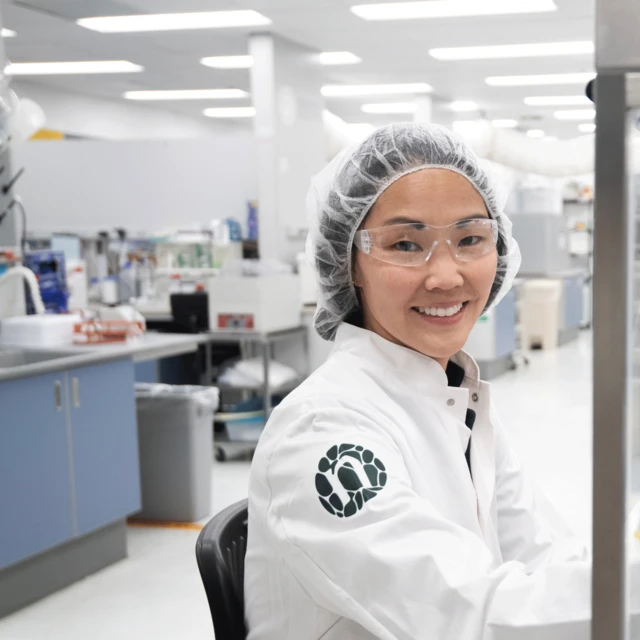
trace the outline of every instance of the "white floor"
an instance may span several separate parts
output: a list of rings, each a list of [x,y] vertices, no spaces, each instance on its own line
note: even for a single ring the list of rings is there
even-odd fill
[[[211,639],[213,635],[209,613],[194,558],[197,531],[129,528],[129,558],[44,600],[0,621],[0,640],[120,640],[153,638],[157,640],[190,640]],[[504,426],[511,435],[512,444],[545,491],[575,531],[588,540],[591,527],[591,359],[590,334],[582,334],[580,339],[554,352],[533,352],[529,365],[494,381],[494,400]],[[249,464],[245,461],[216,464],[213,474],[213,513],[246,496]]]

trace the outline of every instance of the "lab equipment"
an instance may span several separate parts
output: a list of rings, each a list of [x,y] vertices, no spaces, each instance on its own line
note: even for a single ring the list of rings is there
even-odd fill
[[[272,332],[299,326],[301,321],[300,284],[299,276],[292,274],[280,274],[255,277],[229,276],[220,276],[207,279],[206,286],[209,302],[209,320],[211,329],[217,331]]]
[[[258,225],[257,204],[254,200],[247,203],[248,210],[247,217],[247,228],[248,230],[247,237],[249,240],[256,241],[258,240]]]
[[[180,329],[192,333],[209,330],[209,305],[208,294],[203,291],[194,293],[175,293],[170,295],[171,309],[171,314],[175,323]]]
[[[566,218],[562,215],[534,213],[523,213],[513,216],[513,233],[518,239],[522,256],[522,264],[520,270],[520,276],[536,277],[553,275],[571,268],[569,252],[569,232]]]
[[[457,222],[441,227],[419,224],[399,224],[386,227],[358,231],[354,237],[354,244],[363,252],[381,261],[401,266],[420,266],[429,260],[439,243],[445,243],[453,256],[462,262],[469,262],[482,257],[495,250],[498,237],[498,224],[496,220],[484,219],[473,219]]]
[[[13,260],[9,263],[14,265],[0,274],[0,319],[27,315],[27,290],[36,314],[44,314],[45,310],[37,280],[33,272],[29,269],[19,265]]]
[[[65,314],[43,314],[6,318],[0,324],[0,343],[9,345],[46,346],[69,345],[73,343],[73,337],[74,325],[82,320],[79,315]]]
[[[487,307],[497,304],[511,287],[520,263],[519,249],[511,233],[511,223],[503,212],[494,185],[474,154],[459,137],[444,127],[436,125],[402,123],[390,125],[377,130],[361,143],[342,152],[314,179],[308,197],[308,210],[310,229],[307,246],[310,259],[315,266],[321,298],[315,320],[316,330],[326,339],[333,339],[337,326],[358,304],[351,272],[353,239],[370,209],[388,186],[403,176],[423,169],[438,168],[453,171],[467,178],[483,198],[490,217],[498,222],[498,269]]]
[[[177,386],[136,383],[136,402],[140,457],[140,466],[142,497],[142,510],[133,517],[137,519],[157,520],[194,521],[206,517],[211,511],[211,475],[213,460],[213,415],[218,407],[219,397],[218,390],[213,387]]]
[[[63,313],[68,311],[68,304],[69,294],[67,284],[64,253],[55,251],[44,250],[27,253],[24,257],[24,265],[33,271],[37,277],[42,300],[48,313]]]

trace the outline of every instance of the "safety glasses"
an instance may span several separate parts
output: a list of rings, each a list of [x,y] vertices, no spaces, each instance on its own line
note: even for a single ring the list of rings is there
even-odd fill
[[[462,262],[470,262],[490,253],[496,249],[498,238],[498,225],[496,220],[484,218],[462,220],[443,227],[431,226],[418,223],[401,224],[372,229],[357,231],[353,240],[356,247],[365,253],[381,261],[400,266],[420,266],[429,260],[439,243],[445,242],[456,259]]]

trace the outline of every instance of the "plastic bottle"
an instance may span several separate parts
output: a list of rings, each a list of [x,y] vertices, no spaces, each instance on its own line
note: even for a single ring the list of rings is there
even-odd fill
[[[257,201],[249,201],[248,204],[247,227],[248,236],[247,236],[249,240],[258,241],[258,229],[257,206]]]

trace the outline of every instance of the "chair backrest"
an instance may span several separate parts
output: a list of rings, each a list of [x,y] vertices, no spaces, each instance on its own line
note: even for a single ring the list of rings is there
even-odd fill
[[[248,500],[243,500],[218,513],[205,527],[199,535],[196,545],[196,559],[209,604],[216,638],[220,640],[245,640],[247,634],[244,619],[244,566],[247,540]]]

